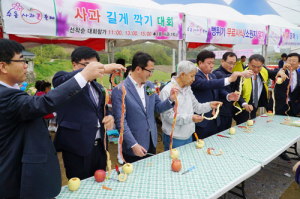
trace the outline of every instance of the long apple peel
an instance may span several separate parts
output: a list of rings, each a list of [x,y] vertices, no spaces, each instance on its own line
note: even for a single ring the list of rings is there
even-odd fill
[[[267,123],[271,122],[274,117],[275,113],[275,90],[276,82],[277,82],[275,79],[274,87],[272,92],[273,104],[273,112],[271,117],[267,122]]]
[[[290,120],[290,118],[287,112],[291,109],[290,108],[288,101],[289,88],[291,84],[292,70],[291,66],[290,64],[289,71],[290,71],[289,76],[289,83],[287,87],[287,93],[286,104],[288,105],[288,109],[289,110],[285,111],[285,114],[289,117],[286,119],[285,117],[285,120]]]
[[[173,132],[175,127],[177,115],[178,101],[177,97],[176,92],[174,92],[175,100],[174,113],[174,117],[172,127],[170,139],[171,139],[170,142],[169,151],[170,149],[170,155],[172,156],[173,153],[172,152],[173,134]],[[172,87],[172,90],[175,85],[174,83]]]
[[[242,111],[243,110],[239,107],[235,105],[236,103],[239,99],[242,91],[242,87],[245,82],[245,78],[243,77],[241,77],[239,85],[239,91],[237,91],[235,92],[239,94],[239,96],[238,100],[233,103],[233,106],[239,110],[235,115],[237,115],[241,113]]]
[[[224,153],[220,148],[219,151],[220,153],[219,154],[215,154],[211,153],[211,148],[209,148],[206,150],[207,154],[215,156],[219,156],[224,154]]]
[[[210,118],[205,117],[203,112],[202,116],[203,118],[207,120],[212,120],[217,118],[220,110],[220,103],[217,107],[217,110],[214,116]]]

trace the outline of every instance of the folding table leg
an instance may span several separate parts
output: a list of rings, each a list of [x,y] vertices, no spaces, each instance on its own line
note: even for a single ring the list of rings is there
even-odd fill
[[[294,144],[294,145],[289,148],[294,149],[295,152],[291,152],[287,151],[285,152],[296,156],[299,158],[291,158],[294,159],[300,159],[300,155],[297,150],[297,143]]]
[[[242,194],[234,192],[235,191],[230,190],[229,193],[233,194],[241,198],[246,199],[247,199],[245,192],[245,182],[244,180],[241,184],[241,186],[239,186],[239,185],[234,188],[241,190]]]

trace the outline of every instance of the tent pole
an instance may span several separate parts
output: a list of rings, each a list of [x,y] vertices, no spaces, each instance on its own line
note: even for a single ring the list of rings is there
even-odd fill
[[[110,61],[110,39],[108,39],[108,47],[107,52],[108,60],[108,64],[112,63]]]
[[[175,72],[175,51],[177,50],[173,49],[173,59],[172,72]]]
[[[9,39],[9,33],[8,35],[5,31],[5,26],[3,16],[4,16],[3,13],[1,4],[1,0],[0,1],[0,14],[2,17],[1,16],[2,21],[2,25],[3,37],[5,39]]]
[[[186,35],[186,30],[185,25],[186,27],[185,18],[185,14],[183,14],[183,18],[182,21],[183,19],[182,30],[182,38],[183,36],[182,45],[182,60],[186,60],[187,54],[187,46],[185,41]]]
[[[114,58],[114,41],[112,41],[111,44],[111,63],[115,63]]]
[[[178,40],[178,64],[181,60],[181,56],[182,50],[181,52],[182,48],[182,41],[180,40]]]

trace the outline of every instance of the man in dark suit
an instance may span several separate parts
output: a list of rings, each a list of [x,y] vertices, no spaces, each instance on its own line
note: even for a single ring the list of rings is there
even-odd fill
[[[232,52],[227,52],[223,54],[221,65],[218,69],[214,70],[212,73],[216,75],[217,79],[221,79],[230,77],[232,75],[232,71],[236,64],[237,58],[236,54]],[[234,110],[233,101],[229,101],[222,99],[220,100],[223,102],[223,106],[221,106],[220,111],[220,124],[218,128],[218,132],[225,130],[231,127],[233,115],[235,111]],[[225,90],[229,93],[237,91],[239,86],[240,78],[237,79],[237,80],[224,87]],[[254,74],[251,70],[247,70],[249,71],[245,71],[241,72],[242,76],[249,78]]]
[[[238,124],[245,122],[249,119],[249,113],[251,119],[255,118],[258,107],[263,107],[268,108],[268,90],[267,83],[269,78],[274,79],[278,75],[282,76],[284,80],[287,76],[281,71],[276,70],[272,71],[269,70],[263,66],[265,60],[263,56],[258,54],[254,54],[249,58],[249,62],[248,67],[244,70],[253,70],[254,74],[252,78],[246,79],[244,84],[243,84],[241,96],[237,104],[237,105],[244,110],[239,114],[234,116],[234,118]],[[238,111],[236,108],[236,112]]]
[[[203,103],[213,101],[221,101],[218,99],[233,101],[237,100],[239,95],[233,92],[229,93],[223,89],[224,87],[237,80],[237,77],[243,75],[239,72],[235,72],[227,78],[217,79],[215,75],[210,73],[214,66],[215,54],[210,51],[205,50],[200,52],[197,56],[198,69],[199,69],[195,76],[195,80],[191,86],[193,92],[199,103]],[[214,120],[203,120],[202,122],[196,123],[196,132],[199,139],[203,139],[212,135],[218,132],[217,128],[220,124],[220,115]],[[204,114],[207,118],[212,117],[212,111]],[[192,138],[195,140],[195,137]]]
[[[104,107],[105,97],[103,86],[95,81],[91,81],[83,90],[78,97],[68,104],[60,108],[57,112],[58,129],[54,141],[54,145],[57,151],[62,151],[62,154],[67,178],[77,177],[83,179],[93,176],[95,171],[99,169],[106,170],[106,154],[104,146],[104,142],[108,142],[104,138],[105,131],[104,126],[108,129],[112,128],[114,120],[107,108],[108,107]],[[73,67],[73,72],[67,72],[61,71],[55,74],[52,81],[55,88],[63,84],[82,70],[87,64],[99,61],[99,56],[97,52],[89,47],[82,46],[77,48],[72,52],[71,56]],[[104,108],[106,108],[106,116],[104,116]]]
[[[278,63],[279,69],[283,68],[284,64],[285,64],[287,59],[287,55],[288,54],[284,53],[281,55],[281,59]]]
[[[62,106],[68,103],[79,95],[87,82],[102,75],[104,66],[100,63],[89,64],[85,69],[59,87],[50,91],[45,95],[39,97],[35,96],[30,96],[25,92],[20,90],[18,84],[25,81],[28,66],[21,53],[25,49],[20,44],[14,41],[6,39],[1,39],[0,42],[0,128],[0,198],[52,198],[58,195],[61,189],[61,174],[58,159],[45,122],[43,116],[56,111]]]
[[[123,156],[126,161],[130,163],[149,157],[146,153],[156,154],[157,136],[157,128],[154,115],[154,111],[161,113],[173,107],[173,102],[175,98],[174,92],[178,92],[179,88],[175,86],[170,93],[170,98],[162,102],[155,91],[155,88],[152,82],[147,79],[152,76],[154,69],[154,64],[155,60],[147,53],[141,52],[136,52],[132,61],[132,72],[124,81],[124,85],[126,90],[125,103],[125,107],[126,109],[124,117],[124,141],[122,147]],[[112,93],[112,100],[113,112],[116,122],[117,129],[120,131],[121,127],[122,103],[122,91],[121,84],[118,84],[119,89],[115,87]]]

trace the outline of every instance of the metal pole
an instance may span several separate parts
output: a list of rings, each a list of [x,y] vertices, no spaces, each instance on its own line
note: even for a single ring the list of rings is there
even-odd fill
[[[108,42],[107,45],[108,43],[107,48],[108,46],[107,52],[108,60],[108,64],[112,63],[110,61],[110,40],[106,41]],[[101,61],[101,60],[100,59],[100,61]]]
[[[178,42],[178,64],[180,62],[182,58],[181,59],[182,47],[182,42],[180,39]]]
[[[114,58],[114,41],[112,41],[111,44],[111,61],[112,59],[111,63],[115,63]]]
[[[2,8],[1,4],[1,0],[0,1],[0,12],[2,23],[3,38],[5,39],[9,39],[9,33],[8,35],[5,31],[5,25],[3,17],[3,15],[4,17]]]
[[[173,59],[172,72],[175,72],[176,68],[175,70],[175,49],[173,49]]]
[[[182,29],[183,33],[181,34],[183,34],[182,47],[182,60],[186,60],[187,55],[187,51],[186,53],[187,49],[186,42],[185,43],[186,32],[185,23],[186,25],[185,20],[185,14],[183,14],[183,25]]]

